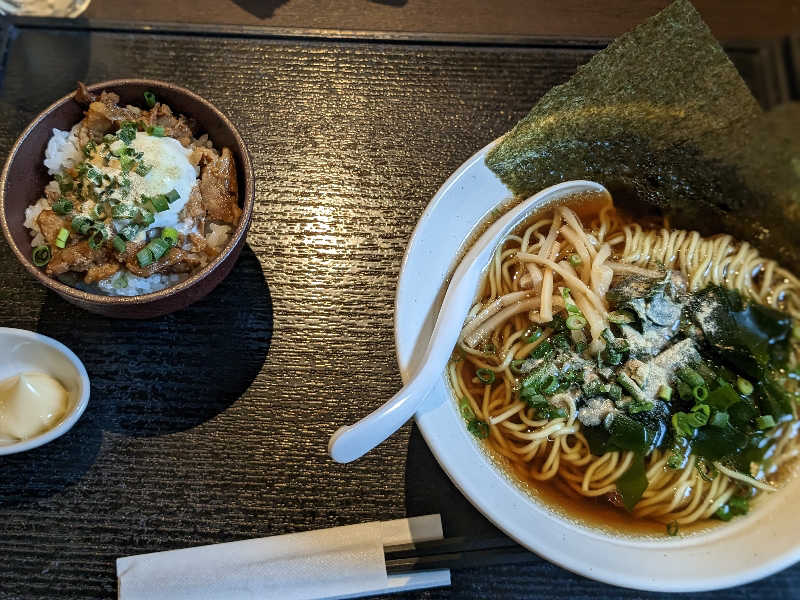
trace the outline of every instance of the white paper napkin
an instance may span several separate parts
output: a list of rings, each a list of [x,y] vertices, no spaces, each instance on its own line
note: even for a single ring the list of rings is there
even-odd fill
[[[391,575],[386,574],[383,547],[441,539],[443,535],[439,514],[420,517],[363,524],[126,557],[117,559],[119,600],[262,600],[272,598],[284,600],[306,600],[361,597],[367,595],[450,585],[449,570]]]

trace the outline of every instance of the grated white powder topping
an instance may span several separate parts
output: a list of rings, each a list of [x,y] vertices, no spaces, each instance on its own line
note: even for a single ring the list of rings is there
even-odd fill
[[[604,398],[591,398],[578,412],[578,418],[584,426],[596,426],[600,425],[608,414],[617,412],[615,405],[611,400]]]
[[[701,325],[703,331],[709,334],[713,334],[717,328],[717,324],[713,316],[715,305],[713,302],[706,301],[698,306],[695,311],[695,318]]]

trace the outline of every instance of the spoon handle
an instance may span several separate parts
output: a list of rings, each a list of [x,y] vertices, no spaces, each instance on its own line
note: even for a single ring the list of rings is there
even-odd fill
[[[362,456],[385,440],[413,416],[422,401],[427,397],[429,390],[420,389],[421,378],[414,378],[388,401],[379,408],[352,425],[342,426],[331,436],[328,447],[329,454],[337,463],[348,463]]]
[[[341,427],[331,436],[328,447],[329,454],[336,462],[347,463],[360,457],[386,439],[414,415],[429,394],[437,377],[441,377],[446,364],[457,342],[465,318],[474,300],[477,287],[486,267],[500,242],[530,211],[546,199],[552,200],[582,192],[608,192],[601,186],[593,182],[583,181],[573,181],[552,186],[524,201],[495,221],[469,250],[454,271],[440,309],[427,347],[420,363],[421,367],[401,390],[382,406],[352,425]]]

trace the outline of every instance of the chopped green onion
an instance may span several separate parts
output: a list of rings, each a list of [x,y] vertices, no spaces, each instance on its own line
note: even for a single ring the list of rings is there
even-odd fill
[[[171,246],[176,246],[179,239],[177,230],[171,227],[165,227],[162,231],[161,238],[170,243]]]
[[[154,258],[154,260],[158,260],[171,248],[170,243],[160,238],[157,238],[148,243],[147,247],[149,247]]]
[[[489,427],[486,422],[483,421],[476,418],[474,418],[468,423],[467,430],[471,433],[476,437],[480,439],[484,439],[488,438],[489,434]]]
[[[526,343],[532,343],[538,340],[543,334],[542,330],[538,327],[534,329],[528,329],[524,334],[523,338]]]
[[[610,348],[604,349],[599,356],[602,361],[611,366],[616,366],[622,364],[622,353],[617,352]]]
[[[126,274],[123,272],[112,282],[113,288],[120,289],[128,287],[128,279]]]
[[[797,322],[793,324],[792,331],[792,336],[796,339],[800,339],[800,323]]]
[[[666,534],[673,537],[678,535],[679,531],[679,524],[676,520],[669,522],[666,526]]]
[[[143,162],[139,162],[135,170],[136,174],[142,177],[146,176],[152,169],[152,165],[147,165]]]
[[[114,134],[105,134],[103,137],[103,141],[107,144],[111,144],[112,143],[118,139]]]
[[[156,212],[161,212],[165,211],[169,209],[169,204],[165,195],[156,195],[151,200],[152,204]]]
[[[566,321],[566,325],[568,329],[573,330],[578,330],[582,329],[587,325],[587,321],[582,315],[578,314],[571,314]]]
[[[747,498],[735,496],[732,496],[728,501],[728,503],[720,507],[714,514],[715,517],[724,521],[730,521],[734,516],[746,514],[749,510],[749,502]]]
[[[641,389],[626,373],[622,372],[617,375],[616,381],[633,399],[637,404],[643,404],[648,402]]]
[[[739,376],[736,383],[737,388],[742,395],[748,396],[753,392],[754,388],[751,382]]]
[[[103,180],[103,173],[97,169],[91,164],[86,171],[86,178],[93,184],[98,187],[102,186]]]
[[[556,377],[552,375],[548,375],[539,387],[542,394],[547,395],[551,395],[557,391],[559,387],[559,381]]]
[[[762,430],[769,429],[775,427],[776,423],[772,415],[763,415],[759,417],[755,421],[757,429]]]
[[[582,261],[581,257],[577,254],[572,254],[569,258],[569,262],[573,267],[577,267],[581,265],[583,261]]]
[[[74,186],[74,183],[72,179],[69,175],[64,175],[56,174],[55,178],[59,185],[60,192],[65,193],[73,190]]]
[[[606,386],[606,395],[612,400],[616,402],[621,400],[622,394],[622,388],[614,383],[610,383]]]
[[[714,514],[714,517],[720,520],[725,521],[730,521],[734,516],[731,512],[728,504],[725,504],[718,509]]]
[[[136,221],[140,224],[146,227],[152,224],[156,220],[152,212],[146,209],[140,209],[138,214],[136,217]]]
[[[104,226],[94,226],[90,228],[89,232],[88,246],[89,244],[90,249],[95,249],[102,245],[102,244],[108,236],[107,232]]]
[[[127,243],[123,237],[119,235],[115,235],[112,241],[113,246],[116,251],[122,253],[126,251],[127,247]]]
[[[133,167],[136,161],[131,157],[124,154],[119,157],[120,167],[123,173],[128,173]]]
[[[695,400],[699,402],[703,402],[707,399],[708,395],[708,388],[704,385],[699,385],[693,388],[692,393]]]
[[[627,407],[628,412],[631,414],[635,414],[652,410],[654,406],[653,402],[649,401],[640,402],[632,401]]]
[[[672,392],[672,388],[667,385],[663,384],[658,389],[657,397],[667,402],[671,401]]]
[[[706,481],[712,481],[718,476],[718,471],[714,464],[702,458],[698,458],[696,462],[696,469],[701,478]]]
[[[571,296],[571,292],[570,288],[566,287],[561,287],[560,290],[564,303],[566,311],[570,314],[575,314],[583,316],[579,308],[575,303]]]
[[[52,254],[50,247],[47,245],[38,245],[33,251],[32,256],[32,260],[35,266],[40,267],[45,266],[51,260]]]
[[[565,333],[561,333],[551,337],[550,340],[554,348],[561,351],[566,352],[570,350],[570,340]]]
[[[516,375],[521,375],[521,366],[525,361],[523,358],[518,360],[512,360],[509,366],[512,373]],[[163,232],[162,235],[163,238]]]
[[[466,421],[470,421],[472,419],[476,417],[473,411],[467,398],[466,397],[462,397],[459,403],[459,410],[461,415]]]
[[[154,107],[156,103],[156,99],[155,95],[151,92],[146,90],[143,94],[145,101],[145,102],[149,109]]]
[[[633,323],[635,319],[631,314],[626,311],[613,311],[608,314],[608,318],[609,322],[617,324],[626,324]]]
[[[83,215],[78,215],[73,218],[71,225],[72,229],[78,233],[85,234],[92,225],[93,223],[91,219]]]
[[[701,427],[707,424],[710,416],[710,407],[706,404],[698,404],[692,408],[687,418],[687,423],[694,427]]]
[[[530,354],[530,358],[537,359],[543,359],[548,357],[552,354],[554,350],[552,345],[549,340],[545,340],[538,345]]]
[[[732,513],[736,515],[741,515],[746,514],[749,510],[749,502],[748,498],[744,497],[737,496],[733,496],[729,499],[728,504]]]
[[[481,368],[476,371],[477,378],[483,383],[486,384],[492,384],[495,380],[496,376],[494,371],[490,369],[485,368]]]
[[[60,215],[65,215],[71,212],[74,208],[73,203],[69,200],[63,197],[53,203],[52,207],[53,211]]]
[[[119,231],[119,235],[126,240],[131,241],[138,235],[139,231],[139,227],[136,223],[132,223],[122,227]]]
[[[115,205],[112,209],[112,217],[115,219],[131,219],[136,217],[138,213],[136,206],[131,203],[122,202]]]
[[[673,414],[671,419],[674,431],[676,436],[679,437],[691,438],[694,434],[695,428],[690,425],[687,421],[688,415],[684,412],[678,412]]]
[[[540,393],[541,389],[546,385],[548,376],[558,374],[558,369],[551,363],[543,363],[538,366],[528,374],[521,384],[523,389],[521,393],[525,394]]]
[[[137,132],[137,128],[135,123],[129,122],[124,122],[118,131],[117,135],[122,142],[126,145],[130,144],[136,136]]]
[[[108,209],[105,203],[100,202],[95,204],[90,213],[91,218],[95,220],[103,221],[107,218],[108,214]]]
[[[541,419],[546,419],[550,420],[560,418],[566,418],[568,413],[565,409],[561,408],[555,407],[549,405],[539,408],[537,411],[537,417]]]
[[[576,385],[581,386],[585,380],[584,370],[580,367],[575,367],[575,368],[567,370],[563,375],[561,379],[561,386],[566,386],[565,389],[572,385]]]
[[[155,259],[149,246],[146,246],[136,253],[136,257],[138,262],[141,267],[146,267],[153,263]]]
[[[96,150],[96,145],[94,141],[90,140],[83,148],[83,152],[86,157],[90,157],[93,151]]]
[[[690,367],[686,367],[678,370],[677,375],[693,389],[697,387],[705,384],[705,382],[697,371]]]
[[[667,467],[671,469],[676,469],[683,468],[685,461],[684,457],[681,453],[677,451],[673,451],[670,455],[667,462]]]
[[[547,400],[543,395],[539,394],[533,394],[533,395],[523,397],[524,401],[532,408],[540,408],[548,405],[549,404]]]
[[[165,128],[162,126],[148,126],[146,130],[147,134],[156,137],[165,137]]]
[[[58,233],[56,240],[55,245],[60,248],[65,248],[67,239],[69,238],[69,232],[66,228],[61,228]]]
[[[171,203],[179,199],[180,197],[179,193],[174,189],[170,191],[165,195],[169,203],[170,202]]]

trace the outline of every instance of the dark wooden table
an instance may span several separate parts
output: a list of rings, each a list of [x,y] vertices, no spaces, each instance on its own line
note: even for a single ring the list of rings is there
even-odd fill
[[[447,535],[493,535],[495,529],[462,498],[436,464],[416,428],[410,425],[361,461],[345,466],[333,464],[324,452],[330,432],[379,405],[400,386],[391,334],[394,288],[404,248],[419,215],[440,184],[469,154],[512,126],[545,91],[566,79],[602,45],[589,39],[516,39],[507,43],[437,41],[426,35],[398,40],[396,36],[366,35],[344,41],[288,32],[187,28],[161,32],[132,27],[28,22],[12,30],[0,95],[0,151],[4,154],[33,115],[80,80],[91,82],[123,76],[152,76],[185,85],[221,106],[240,128],[253,156],[257,180],[257,206],[246,249],[230,277],[209,297],[186,310],[146,322],[112,320],[85,314],[33,283],[0,240],[0,325],[35,330],[65,342],[83,358],[92,381],[92,399],[84,416],[70,433],[43,448],[0,460],[0,599],[95,599],[115,596],[114,559],[118,556],[440,511]],[[452,588],[397,595],[407,599],[641,598],[661,597],[598,584],[533,557],[529,564],[454,571]],[[731,56],[765,106],[789,97],[779,44],[731,46]],[[761,582],[713,594],[717,598],[793,598],[800,587],[800,567],[792,567]]]
[[[256,26],[462,34],[535,35],[570,37],[616,37],[668,5],[669,0],[562,0],[555,2],[549,0],[201,0],[166,2],[159,0],[93,0],[85,15],[92,18],[138,21],[233,24]],[[739,39],[773,38],[800,31],[800,0],[695,0],[695,4],[717,37],[724,40]]]

